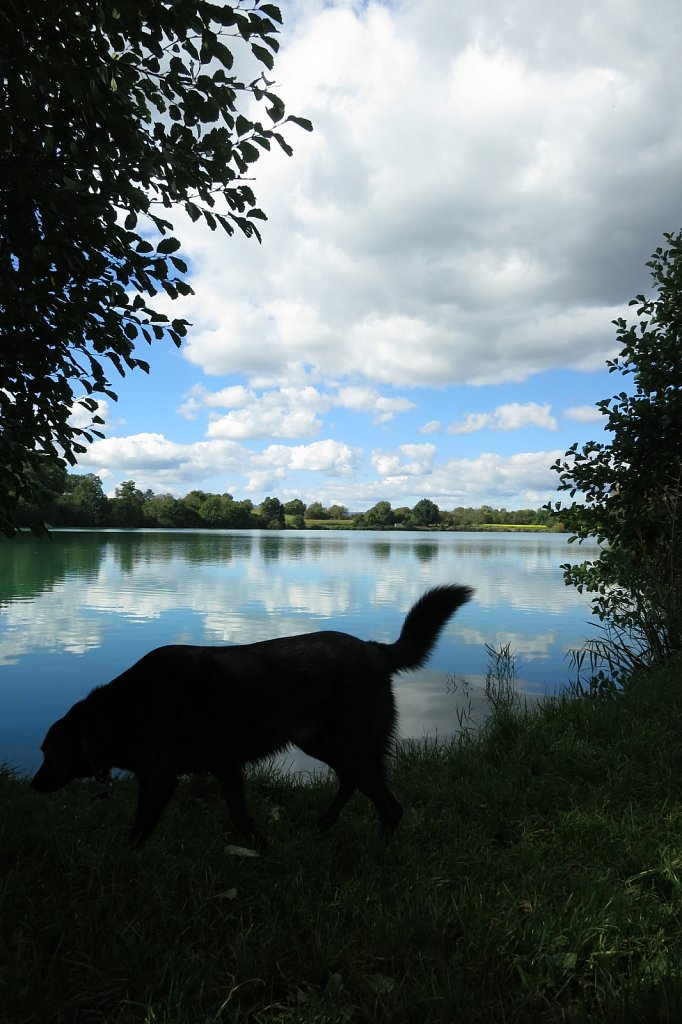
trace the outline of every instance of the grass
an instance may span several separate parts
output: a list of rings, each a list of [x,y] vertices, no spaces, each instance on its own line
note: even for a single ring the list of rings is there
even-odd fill
[[[321,520],[307,519],[305,521],[306,528],[311,529],[346,530],[351,530],[355,528],[355,522],[350,518],[346,519],[325,519]]]
[[[121,840],[135,800],[133,782],[121,780],[108,800],[94,800],[98,785],[76,784],[52,796],[39,796],[10,771],[0,774],[0,1020],[5,1024],[271,1024],[315,1024],[477,1022],[673,1022],[682,1018],[682,681],[679,667],[673,665],[631,685],[622,695],[601,699],[556,699],[529,712],[498,696],[495,710],[481,734],[465,731],[452,743],[402,742],[392,763],[393,787],[406,806],[404,822],[394,840],[382,842],[366,800],[356,795],[333,831],[320,837],[313,831],[314,816],[329,797],[331,782],[320,776],[312,785],[262,768],[249,779],[249,800],[270,836],[270,849],[260,858],[246,854],[239,837],[225,833],[226,814],[216,786],[202,776],[183,784],[145,850],[132,853]]]
[[[541,524],[524,524],[502,523],[487,523],[477,525],[471,529],[478,531],[517,532],[549,532],[547,525]]]

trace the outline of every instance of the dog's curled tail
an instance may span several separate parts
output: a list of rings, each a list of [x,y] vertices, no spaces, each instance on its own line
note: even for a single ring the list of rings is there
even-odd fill
[[[450,618],[459,607],[469,601],[474,592],[470,587],[458,585],[442,585],[427,591],[413,606],[407,615],[398,640],[393,644],[385,646],[385,653],[391,672],[419,668],[425,663],[434,647],[442,630]]]

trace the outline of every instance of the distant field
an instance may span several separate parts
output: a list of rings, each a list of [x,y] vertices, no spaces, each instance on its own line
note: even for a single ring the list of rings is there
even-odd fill
[[[499,532],[512,531],[523,531],[548,532],[547,525],[503,524],[492,523],[490,524],[478,524],[459,527],[463,531],[495,531]],[[313,529],[332,529],[347,530],[355,528],[352,520],[344,519],[333,519],[313,520],[305,519],[306,528]],[[423,527],[424,532],[439,532],[441,527]],[[286,516],[289,526],[291,517]]]
[[[354,529],[354,524],[353,520],[347,519],[334,519],[312,520],[305,519],[306,528],[321,529]]]
[[[472,530],[479,531],[532,531],[547,532],[548,528],[546,525],[524,524],[496,524],[482,524],[471,527]]]

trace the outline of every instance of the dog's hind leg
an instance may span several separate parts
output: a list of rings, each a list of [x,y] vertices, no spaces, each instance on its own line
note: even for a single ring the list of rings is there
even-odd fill
[[[335,749],[328,732],[315,734],[308,734],[303,737],[297,737],[296,742],[299,747],[310,756],[328,765],[337,775],[339,782],[339,789],[327,809],[320,814],[317,820],[317,827],[320,832],[326,831],[336,823],[342,810],[357,789],[352,772],[348,770],[348,766],[344,757]]]
[[[339,779],[339,788],[332,802],[326,810],[318,817],[317,824],[318,830],[322,832],[327,830],[336,823],[341,811],[355,791],[357,787],[350,779],[344,777],[337,772]]]
[[[250,837],[259,848],[264,849],[267,845],[266,839],[260,832],[253,817],[248,812],[245,801],[243,773],[241,768],[230,767],[211,770],[219,782],[234,826],[244,835]]]
[[[337,761],[328,762],[339,778],[339,788],[331,804],[318,818],[317,826],[320,831],[325,831],[335,824],[343,808],[357,788],[374,804],[384,830],[393,831],[398,825],[402,816],[402,807],[390,790],[386,782],[383,764],[362,760],[342,765]]]
[[[172,773],[157,771],[137,774],[138,790],[138,799],[136,811],[130,833],[130,841],[137,849],[142,847],[161,816],[177,785],[177,776]]]
[[[372,765],[367,767],[363,772],[357,783],[357,788],[367,796],[374,805],[380,820],[382,828],[385,832],[393,832],[400,823],[403,813],[403,808],[389,788],[386,781],[383,765],[377,767]]]

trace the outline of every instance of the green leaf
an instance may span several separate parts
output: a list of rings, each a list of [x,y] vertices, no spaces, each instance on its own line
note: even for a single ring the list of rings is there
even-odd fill
[[[231,69],[234,63],[234,57],[231,50],[228,47],[218,40],[213,43],[212,50],[212,56],[219,60],[224,68]]]
[[[176,238],[168,237],[160,241],[156,248],[157,253],[162,254],[170,254],[181,248],[181,243]]]
[[[194,44],[191,39],[185,39],[182,45],[184,50],[192,56],[195,60],[200,61],[200,56],[199,52]]]
[[[283,118],[285,110],[284,104],[279,105],[273,105],[266,108],[266,112],[270,118],[274,122],[278,122]]]
[[[235,24],[236,19],[234,9],[227,5],[221,8],[215,7],[211,10],[211,17],[225,27],[229,27]]]
[[[191,201],[187,200],[183,206],[193,222],[195,222],[201,217],[202,213],[201,208]]]
[[[289,156],[293,156],[293,149],[279,133],[273,133],[276,140],[283,151]]]
[[[249,163],[257,161],[260,155],[258,148],[248,141],[245,141],[240,144],[239,149],[244,159]]]
[[[289,115],[286,119],[287,122],[292,122],[296,124],[308,132],[313,132],[313,125],[311,121],[306,118],[293,115]]]
[[[173,228],[172,223],[164,219],[158,217],[152,214],[148,213],[147,215],[157,228],[157,229],[163,233],[167,230],[172,230]]]
[[[274,5],[268,4],[262,4],[260,7],[260,12],[274,21],[280,24],[282,23],[282,16],[280,8]]]
[[[274,66],[274,58],[271,52],[267,49],[254,43],[251,44],[251,49],[254,56],[270,70],[272,70]]]

